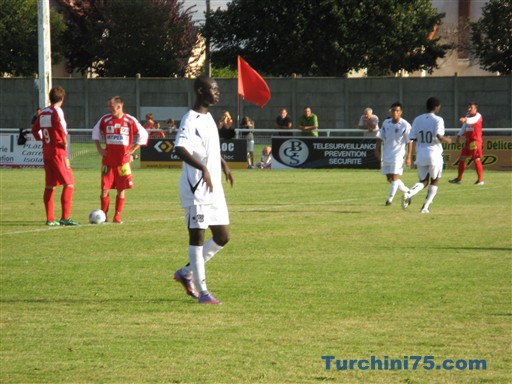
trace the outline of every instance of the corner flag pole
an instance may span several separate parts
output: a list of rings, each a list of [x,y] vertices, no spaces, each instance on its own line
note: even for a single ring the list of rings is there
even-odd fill
[[[52,85],[51,58],[50,20],[50,15],[49,0],[38,0],[38,62],[39,84],[39,107],[44,108],[50,104],[48,95]]]

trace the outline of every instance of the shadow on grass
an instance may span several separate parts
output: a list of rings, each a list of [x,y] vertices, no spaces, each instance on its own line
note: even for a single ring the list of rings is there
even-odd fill
[[[83,298],[71,299],[73,298],[61,299],[28,298],[26,299],[0,299],[0,303],[13,304],[18,303],[53,304],[57,303],[74,304],[76,303],[81,304],[90,304],[113,303],[141,303],[152,304],[159,303],[164,304],[174,302],[182,302],[186,303],[197,304],[197,300],[175,299],[152,299],[148,300],[140,299],[127,298],[105,299],[89,299]]]
[[[484,251],[501,251],[512,252],[512,247],[462,247],[434,247],[438,249],[459,250],[465,250]]]

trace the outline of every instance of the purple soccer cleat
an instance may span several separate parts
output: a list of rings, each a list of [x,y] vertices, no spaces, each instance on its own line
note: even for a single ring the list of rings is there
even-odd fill
[[[199,296],[198,301],[198,303],[203,304],[222,304],[222,302],[214,297],[209,293],[203,293]]]
[[[186,294],[194,298],[198,298],[199,297],[196,291],[195,292],[195,287],[192,278],[188,278],[184,276],[181,270],[181,268],[174,273],[174,280],[178,282],[185,288],[186,292]]]

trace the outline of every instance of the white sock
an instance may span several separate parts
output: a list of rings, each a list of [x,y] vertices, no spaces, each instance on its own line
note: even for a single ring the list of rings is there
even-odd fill
[[[220,251],[223,247],[216,244],[212,237],[203,245],[203,255],[204,263],[207,263],[210,259],[214,257],[216,253]]]
[[[438,186],[432,185],[430,185],[428,189],[428,192],[425,200],[424,207],[426,209],[428,209],[431,203],[432,203],[435,196],[437,194]]]
[[[420,192],[420,191],[424,189],[424,184],[420,182],[417,182],[409,191],[409,196],[411,197],[415,195]]]
[[[216,253],[220,251],[223,247],[216,244],[213,239],[209,239],[203,246],[203,255],[204,263],[208,262],[210,259],[214,257]],[[193,274],[190,263],[189,265],[185,266],[181,269],[183,275],[188,278],[191,278]]]
[[[190,278],[192,277],[192,273],[191,269],[190,264],[189,265],[182,267],[181,270],[182,273],[185,277]]]
[[[392,181],[390,187],[388,196],[388,200],[392,201],[396,193],[398,188],[398,184],[396,181]]]
[[[192,271],[196,288],[201,292],[207,292],[205,266],[203,255],[203,246],[195,246],[189,245],[188,254],[189,254],[190,270]]]
[[[400,190],[402,192],[407,192],[409,190],[407,186],[399,179],[399,180],[396,181],[396,182],[398,186],[398,190]]]

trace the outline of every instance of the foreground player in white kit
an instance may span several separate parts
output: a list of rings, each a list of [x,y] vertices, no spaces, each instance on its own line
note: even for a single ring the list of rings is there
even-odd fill
[[[381,173],[386,175],[387,181],[391,184],[385,206],[391,205],[397,190],[405,193],[409,190],[399,178],[403,173],[404,163],[409,167],[411,165],[412,143],[409,139],[409,135],[411,128],[409,122],[402,118],[402,105],[398,102],[392,104],[390,109],[391,117],[386,119],[377,134],[377,139],[375,155],[380,162],[381,158],[381,146],[383,142],[383,151]],[[406,147],[407,149],[407,157],[406,154]]]
[[[428,112],[417,117],[413,122],[410,135],[410,139],[415,142],[417,171],[420,181],[413,186],[409,191],[405,193],[403,199],[402,206],[405,210],[411,202],[411,197],[415,195],[423,189],[428,186],[430,177],[430,184],[425,201],[420,211],[422,213],[430,213],[429,208],[437,192],[439,179],[441,178],[443,166],[443,153],[442,142],[449,144],[451,143],[451,137],[444,137],[445,131],[444,119],[438,115],[440,108],[440,101],[436,98],[432,97],[427,100],[426,106]]]
[[[227,181],[233,186],[233,176],[227,164],[221,156],[219,136],[216,123],[208,110],[209,106],[218,103],[220,94],[216,81],[207,77],[195,79],[194,86],[196,100],[194,107],[183,116],[175,141],[175,152],[183,160],[182,173],[180,181],[180,196],[181,204],[185,211],[185,216],[189,233],[189,264],[175,272],[174,279],[183,285],[188,295],[198,299],[199,304],[223,304],[208,292],[206,281],[205,264],[229,242],[229,215],[222,185],[222,172],[224,172]],[[209,227],[213,237],[205,242],[205,231]],[[199,296],[196,291],[196,286],[199,291]]]

